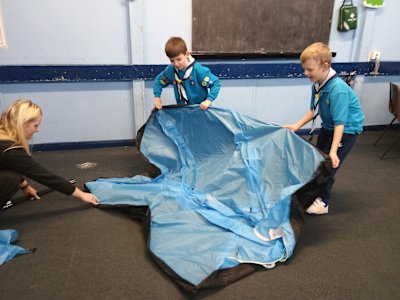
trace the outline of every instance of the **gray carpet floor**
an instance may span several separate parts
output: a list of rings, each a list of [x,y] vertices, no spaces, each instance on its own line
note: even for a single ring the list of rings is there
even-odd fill
[[[261,270],[223,288],[201,291],[195,295],[187,295],[154,263],[146,249],[146,241],[142,222],[131,218],[121,210],[93,208],[75,199],[56,192],[50,193],[35,201],[27,200],[0,213],[0,229],[16,228],[20,234],[18,245],[28,248],[36,248],[36,253],[19,256],[0,267],[0,299],[224,299],[400,299],[400,142],[396,145],[384,160],[378,158],[397,133],[391,130],[378,146],[372,146],[380,132],[367,132],[361,135],[349,156],[337,174],[329,214],[324,216],[307,216],[302,240],[297,244],[294,255],[285,263],[281,263],[271,270]],[[99,177],[127,177],[142,173],[148,167],[133,147],[66,151],[42,152],[34,153],[34,157],[49,169],[68,179],[73,177],[78,181],[77,186]],[[82,170],[76,166],[86,162],[94,162],[96,166]]]

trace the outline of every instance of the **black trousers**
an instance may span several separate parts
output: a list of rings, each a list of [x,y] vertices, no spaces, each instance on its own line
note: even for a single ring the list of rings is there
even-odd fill
[[[336,172],[337,172],[356,141],[358,134],[343,134],[343,136],[337,152],[337,154],[340,160],[340,164],[338,168],[331,170],[329,178],[325,186],[324,191],[321,196],[323,200],[326,204],[330,204],[329,203],[332,187],[335,181],[335,176]],[[323,128],[321,128],[318,137],[317,144],[317,148],[318,148],[327,154],[329,154],[330,148],[333,140],[333,136],[334,132]]]
[[[23,181],[23,177],[20,175],[14,172],[7,170],[0,170],[0,208],[4,206],[7,201],[10,200],[13,195],[16,194],[20,187],[21,182]]]

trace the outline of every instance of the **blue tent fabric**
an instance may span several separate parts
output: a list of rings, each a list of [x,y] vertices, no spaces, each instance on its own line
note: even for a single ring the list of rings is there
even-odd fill
[[[313,178],[316,170],[324,158],[316,148],[289,130],[274,125],[270,125],[227,109],[217,108],[202,110],[197,106],[184,106],[171,109],[165,108],[153,114],[147,122],[141,142],[140,149],[150,162],[161,170],[161,175],[153,179],[142,176],[102,179],[86,183],[87,188],[99,198],[101,205],[119,205],[148,206],[151,212],[149,248],[152,254],[164,263],[180,277],[196,287],[214,272],[235,267],[243,263],[257,264],[271,269],[278,262],[283,262],[293,254],[296,241],[290,221],[291,196]]]
[[[16,230],[10,229],[6,229],[8,230],[0,230],[0,265],[1,265],[13,259],[16,255],[29,253],[30,251],[21,247],[14,245],[10,244],[14,242],[15,242],[18,236],[18,232]]]

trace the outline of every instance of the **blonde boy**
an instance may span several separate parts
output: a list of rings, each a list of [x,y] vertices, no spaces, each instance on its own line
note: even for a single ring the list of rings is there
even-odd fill
[[[313,43],[304,50],[300,57],[305,76],[309,78],[313,83],[312,90],[312,94],[309,111],[299,120],[294,124],[282,126],[294,132],[309,122],[314,120],[319,115],[322,121],[320,130],[317,141],[317,147],[324,152],[329,155],[332,162],[332,170],[328,181],[323,192],[306,211],[308,214],[328,214],[330,196],[335,174],[354,144],[358,136],[363,130],[362,126],[364,118],[360,103],[357,96],[354,92],[336,73],[331,67],[332,59],[331,51],[328,46],[322,43]]]

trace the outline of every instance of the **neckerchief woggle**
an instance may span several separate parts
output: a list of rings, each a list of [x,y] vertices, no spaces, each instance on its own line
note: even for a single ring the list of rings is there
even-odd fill
[[[314,132],[316,128],[315,120],[318,116],[319,114],[318,107],[320,95],[320,92],[327,83],[332,79],[337,77],[336,71],[334,69],[330,68],[328,75],[324,82],[321,84],[317,83],[319,82],[314,83],[314,95],[315,93],[313,109],[314,115],[312,119],[312,125],[309,134],[310,136],[309,141],[311,141],[313,137]]]
[[[189,55],[188,60],[189,62],[185,72],[183,78],[180,78],[178,71],[175,67],[174,70],[175,80],[176,82],[180,101],[183,100],[187,105],[188,101],[188,98],[185,89],[183,85],[183,82],[189,78],[193,69],[193,67],[196,61],[195,60],[191,55]]]

